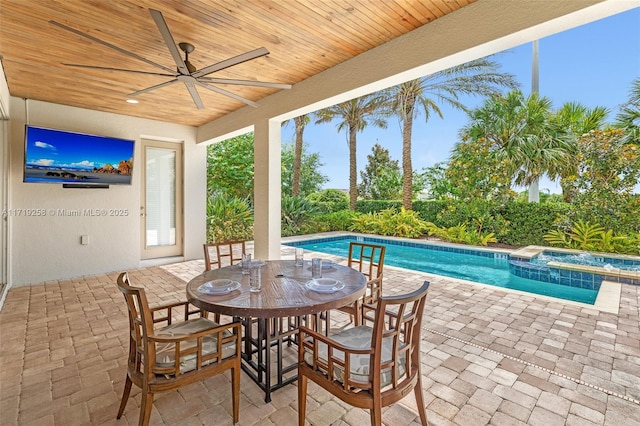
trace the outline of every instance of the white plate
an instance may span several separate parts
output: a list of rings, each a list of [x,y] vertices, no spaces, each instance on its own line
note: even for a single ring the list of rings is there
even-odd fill
[[[305,284],[305,287],[310,290],[321,293],[331,293],[336,292],[344,288],[346,286],[343,282],[330,278],[317,278],[309,281]]]
[[[227,294],[239,288],[241,283],[228,279],[218,279],[206,282],[197,288],[200,293],[212,295],[220,295]]]

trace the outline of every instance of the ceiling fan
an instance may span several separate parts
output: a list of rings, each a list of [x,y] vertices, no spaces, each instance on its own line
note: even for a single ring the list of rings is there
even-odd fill
[[[52,20],[48,23],[103,45],[165,71],[165,73],[140,71],[118,68],[62,63],[66,66],[126,72],[150,75],[170,77],[169,81],[139,90],[128,95],[132,97],[180,82],[184,83],[198,109],[203,109],[204,105],[196,88],[198,86],[229,97],[242,102],[253,107],[258,107],[257,103],[228,91],[212,85],[210,83],[218,84],[241,85],[273,88],[280,89],[290,89],[292,85],[259,81],[206,77],[210,74],[266,55],[270,52],[264,47],[253,50],[205,67],[199,70],[189,62],[188,56],[196,49],[192,44],[184,42],[176,44],[161,11],[150,9],[149,10],[170,52],[177,67],[177,71],[159,64],[93,36]],[[185,60],[181,57],[178,47],[185,53]]]

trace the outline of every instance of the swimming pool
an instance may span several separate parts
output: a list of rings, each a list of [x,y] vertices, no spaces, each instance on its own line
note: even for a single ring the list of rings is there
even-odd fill
[[[510,265],[509,256],[505,253],[483,250],[477,250],[407,241],[401,241],[372,237],[339,236],[282,243],[286,245],[329,254],[347,257],[350,241],[360,241],[386,245],[385,264],[398,267],[512,289],[594,305],[601,282],[594,283],[587,288],[580,286],[565,285],[525,278],[512,273],[514,266]]]

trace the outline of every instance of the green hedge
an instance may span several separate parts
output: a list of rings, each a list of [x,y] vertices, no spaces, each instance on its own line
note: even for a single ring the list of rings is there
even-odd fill
[[[413,210],[417,212],[421,219],[434,224],[439,227],[448,228],[464,224],[482,232],[493,232],[496,236],[498,242],[515,246],[536,245],[547,245],[543,237],[550,231],[556,229],[559,218],[566,217],[571,211],[571,205],[564,203],[533,203],[514,201],[501,204],[485,200],[478,200],[464,203],[453,200],[419,200],[413,202]],[[357,211],[361,213],[369,213],[381,211],[390,208],[398,208],[402,205],[399,201],[361,200],[357,204]]]
[[[550,231],[557,228],[556,223],[559,218],[568,214],[571,210],[571,205],[566,203],[543,203],[543,204],[523,202],[508,202],[497,209],[508,222],[508,228],[507,232],[496,235],[499,242],[516,246],[533,245],[548,245],[543,236]]]

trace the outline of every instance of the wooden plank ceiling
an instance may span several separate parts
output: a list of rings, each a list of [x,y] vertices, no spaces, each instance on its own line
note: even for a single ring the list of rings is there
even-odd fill
[[[166,74],[164,70],[54,24],[53,21],[173,70],[176,65],[149,11],[155,9],[161,12],[176,43],[187,42],[196,46],[188,60],[198,69],[261,47],[268,49],[269,54],[208,75],[210,77],[272,82],[293,85],[351,58],[469,4],[476,0],[222,0],[210,1],[188,0],[165,1],[145,0],[0,0],[0,56],[11,96],[194,126],[199,126],[245,106],[242,102],[196,85],[205,108],[198,109],[184,84],[180,82],[135,96],[139,103],[134,105],[125,102],[131,93],[169,81],[172,77],[140,73],[73,67],[62,64],[76,64]],[[210,84],[255,102],[282,89],[237,85]]]

